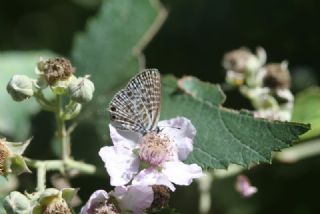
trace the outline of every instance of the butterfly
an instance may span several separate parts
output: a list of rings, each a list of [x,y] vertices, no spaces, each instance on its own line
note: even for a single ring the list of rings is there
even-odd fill
[[[159,129],[157,125],[160,116],[161,96],[161,79],[159,71],[156,69],[145,69],[130,80],[125,88],[121,90],[114,96],[109,105],[108,112],[109,110],[111,123],[116,129],[123,130],[138,132],[144,135],[150,132],[159,132]]]

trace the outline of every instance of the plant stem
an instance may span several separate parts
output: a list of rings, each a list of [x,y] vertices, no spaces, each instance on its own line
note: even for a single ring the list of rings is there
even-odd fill
[[[65,168],[68,169],[76,170],[80,173],[91,174],[95,173],[96,169],[95,166],[78,161],[73,160],[69,159],[65,161],[59,160],[43,160],[45,161],[39,160],[35,160],[31,159],[24,157],[26,158],[24,158],[28,166],[29,166],[36,169],[42,168],[46,171],[60,170],[60,171]],[[39,175],[39,170],[38,173]]]
[[[38,162],[37,173],[37,188],[36,188],[38,192],[41,192],[45,190],[46,184],[46,166],[44,162]]]
[[[57,109],[56,113],[57,131],[57,138],[58,136],[60,143],[61,141],[61,148],[62,150],[61,155],[61,159],[65,162],[69,159],[70,155],[70,142],[69,137],[66,130],[65,122],[63,118],[63,113],[64,115],[63,108],[62,97],[61,95],[57,95]]]

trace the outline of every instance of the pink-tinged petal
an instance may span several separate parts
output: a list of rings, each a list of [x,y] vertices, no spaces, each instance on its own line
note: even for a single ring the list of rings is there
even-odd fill
[[[80,214],[94,214],[94,210],[97,206],[98,205],[102,202],[103,202],[107,201],[109,197],[107,192],[103,190],[96,190],[90,197],[90,198],[85,205],[81,209]]]
[[[202,169],[196,164],[187,165],[182,162],[178,161],[174,162],[167,162],[164,164],[162,172],[167,176],[170,181],[176,184],[181,185],[190,185],[193,179],[196,178],[202,177],[203,175]]]
[[[132,182],[132,184],[137,185],[143,185],[147,186],[158,185],[164,185],[171,189],[173,192],[175,189],[174,185],[170,182],[166,176],[157,170],[156,169],[148,168],[150,169],[145,169],[141,171],[138,175],[135,176]]]
[[[141,136],[141,135],[135,132],[129,131],[118,130],[113,126],[110,124],[109,123],[110,134],[113,144],[114,145],[118,147],[119,146],[131,148],[135,148],[137,145]]]
[[[152,203],[154,198],[154,194],[152,188],[149,186],[137,185],[133,185],[128,187],[120,186],[115,188],[115,190],[112,194],[116,197],[122,211],[131,211],[135,214],[141,214],[145,213],[145,210],[150,207]]]
[[[240,193],[242,197],[249,197],[256,193],[259,190],[256,187],[252,186],[249,180],[246,176],[242,175],[239,175],[237,178],[235,185],[235,189]]]
[[[192,141],[196,134],[196,130],[194,126],[192,125],[191,121],[186,118],[182,117],[178,117],[168,120],[160,121],[158,124],[159,128],[161,129],[163,133],[167,134],[174,142],[178,150],[179,161],[180,160],[185,160],[189,154],[193,149]]]
[[[105,167],[110,177],[111,181],[111,185],[115,186],[119,186],[127,184],[139,170],[139,160],[133,152],[127,148],[111,146],[111,147],[106,146],[100,149],[99,154],[103,161],[104,161]]]

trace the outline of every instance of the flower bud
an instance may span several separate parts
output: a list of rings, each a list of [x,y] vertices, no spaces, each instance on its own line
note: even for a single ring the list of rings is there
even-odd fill
[[[13,193],[12,191],[9,195],[4,198],[3,205],[7,213],[14,214],[27,214],[32,213],[31,210],[31,206],[30,201],[26,196],[19,192],[15,191]]]
[[[250,58],[254,57],[254,56],[249,49],[243,47],[229,52],[224,55],[223,60],[223,66],[227,71],[230,70],[231,70],[238,73],[245,73],[248,66],[247,65],[250,59]]]
[[[33,97],[33,84],[32,79],[25,75],[14,75],[11,79],[7,85],[7,91],[15,101],[22,101],[31,97],[32,95]]]
[[[79,115],[80,111],[81,111],[82,105],[79,103],[73,103],[75,102],[68,104],[65,108],[64,114],[63,117],[64,120],[70,120],[74,118]]]
[[[72,212],[68,204],[73,197],[76,193],[77,190],[70,188],[68,188],[60,190],[53,188],[49,188],[45,190],[44,190],[39,197],[38,202],[38,203],[35,207],[34,206],[33,213],[52,214],[61,213],[68,214],[72,214]]]
[[[250,85],[255,85],[260,84],[256,82],[256,75],[260,67],[265,63],[266,59],[266,54],[264,49],[260,47],[257,48],[256,55],[252,53],[249,49],[243,47],[229,52],[224,55],[222,65],[227,70],[226,82],[232,85],[240,86],[245,82]]]
[[[263,86],[271,89],[284,88],[289,88],[290,86],[290,76],[288,68],[288,63],[285,61],[281,62],[283,63],[271,63],[266,65],[263,71],[264,72],[263,82]]]
[[[162,209],[168,207],[170,198],[170,189],[167,187],[163,185],[154,185],[153,184],[152,189],[154,193],[154,198],[151,207],[151,209]]]
[[[70,83],[76,79],[77,78],[73,75],[68,78],[69,79],[64,80],[60,80],[55,82],[56,83],[52,85],[51,88],[54,94],[58,95],[62,95],[62,94],[66,93]]]
[[[93,82],[88,79],[88,76],[84,76],[86,77],[80,77],[71,82],[69,86],[70,96],[71,94],[71,99],[79,103],[85,103],[91,101],[92,97],[93,97],[93,93],[95,89]]]
[[[45,208],[42,213],[45,214],[54,214],[59,213],[68,214],[72,214],[72,213],[68,205],[64,199],[60,198],[54,198]]]
[[[1,139],[0,137],[0,175],[7,176],[7,174],[11,173],[17,175],[18,175],[24,172],[28,172],[30,171],[27,166],[23,157],[22,158],[22,154],[31,141],[29,139],[25,142],[9,142],[5,140],[7,139]]]
[[[48,83],[48,84],[52,86],[58,81],[67,80],[75,71],[75,70],[72,66],[70,61],[64,58],[60,57],[55,57],[57,58],[52,58],[46,61],[42,60],[39,61],[37,65],[38,70],[42,73],[43,73],[44,77]]]

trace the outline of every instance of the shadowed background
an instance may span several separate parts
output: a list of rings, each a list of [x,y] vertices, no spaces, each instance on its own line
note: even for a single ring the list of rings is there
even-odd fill
[[[259,45],[266,49],[268,56],[268,62],[279,62],[285,59],[289,61],[289,66],[293,80],[292,90],[297,92],[311,85],[316,85],[319,79],[320,62],[318,58],[320,46],[320,30],[319,26],[320,14],[320,2],[315,0],[275,0],[263,1],[245,0],[241,1],[233,0],[181,0],[171,1],[162,1],[169,11],[169,16],[162,28],[145,50],[147,67],[156,67],[163,73],[172,73],[178,76],[188,74],[196,76],[203,80],[222,84],[224,80],[224,73],[221,66],[221,59],[225,52],[241,46],[249,46],[252,50]],[[95,15],[100,5],[100,0],[76,0],[70,1],[60,0],[38,1],[33,0],[27,1],[12,0],[0,2],[0,51],[48,49],[65,56],[69,56],[74,35],[84,30],[86,21]],[[316,213],[318,206],[317,196],[320,189],[318,183],[320,176],[320,158],[314,157],[293,165],[287,164],[264,165],[255,168],[248,173],[254,185],[258,186],[260,194],[246,200],[240,198],[233,189],[233,177],[215,182],[213,186],[213,210],[218,213]],[[173,206],[182,213],[197,213],[197,194],[189,188],[180,188],[172,201]],[[85,199],[95,189],[102,188],[109,182],[103,177],[92,178],[83,176],[74,180],[74,185],[83,187],[79,194]],[[227,101],[225,106],[237,109],[244,108],[252,108],[247,100],[241,97],[237,91],[227,91]],[[34,124],[39,120],[50,120],[51,115],[43,113],[33,118]],[[41,156],[41,149],[47,145],[36,144],[30,149]],[[43,135],[50,139],[49,131],[45,130],[37,135]],[[82,145],[75,149],[84,151],[88,145]],[[89,179],[93,185],[86,185]],[[34,125],[33,130],[41,131]],[[32,181],[24,180],[26,185]],[[182,199],[191,202],[185,204]],[[48,154],[42,154],[44,158]],[[26,188],[21,185],[21,189]]]

